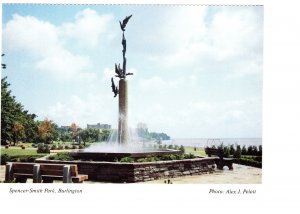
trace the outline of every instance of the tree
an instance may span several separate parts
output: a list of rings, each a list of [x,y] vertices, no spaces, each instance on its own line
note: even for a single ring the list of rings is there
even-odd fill
[[[11,94],[13,93],[9,89],[10,84],[7,81],[7,77],[1,78],[1,144],[6,144],[9,142],[15,141],[14,137],[15,137],[16,132],[12,131],[16,123],[21,124],[24,128],[24,136],[22,136],[26,142],[35,141],[35,134],[37,130],[37,126],[34,120],[37,116],[34,114],[29,114],[28,111],[24,110],[22,104],[16,101],[16,97]]]
[[[228,158],[230,154],[230,150],[229,150],[228,146],[224,146],[223,151],[224,149],[224,157]]]
[[[79,133],[80,138],[83,142],[85,146],[85,143],[89,141],[89,134],[87,129],[83,129],[85,130],[81,130]]]
[[[247,150],[245,145],[243,145],[241,153],[242,155],[246,155],[247,154]]]
[[[229,150],[230,155],[234,155],[235,151],[234,145],[232,144],[231,143]]]
[[[241,158],[241,149],[240,145],[237,145],[236,150],[233,157],[238,159]]]
[[[72,123],[70,127],[72,135],[73,140],[76,140],[76,138],[78,135],[78,131],[79,127],[76,123]]]
[[[185,153],[185,149],[183,145],[181,145],[179,149],[181,152],[182,153],[184,154]]]
[[[48,120],[47,117],[44,121],[40,122],[38,128],[38,132],[39,140],[42,142],[47,144],[56,139],[57,139],[58,136],[57,125],[55,124],[50,120]]]
[[[169,149],[173,149],[174,148],[172,144],[170,144],[170,146],[169,144],[167,148]]]
[[[18,143],[19,140],[23,140],[25,135],[24,127],[21,123],[17,122],[15,122],[15,123],[12,130],[13,131],[14,145],[15,147],[16,143]]]
[[[247,153],[247,155],[253,155],[253,148],[250,144],[250,146],[248,146]]]
[[[256,146],[251,147],[253,148],[253,155],[258,155],[258,150]]]
[[[101,141],[108,141],[111,134],[111,130],[107,129],[103,129],[101,133]]]
[[[72,135],[71,134],[67,132],[62,132],[64,133],[60,133],[60,140],[64,142],[68,142],[72,141]]]
[[[262,156],[262,145],[259,145],[259,149],[258,154],[260,156]]]

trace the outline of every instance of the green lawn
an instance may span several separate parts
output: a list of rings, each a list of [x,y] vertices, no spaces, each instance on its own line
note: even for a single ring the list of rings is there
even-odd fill
[[[195,155],[206,156],[207,156],[207,155],[204,150],[204,148],[199,148],[198,146],[196,151],[194,151],[194,147],[185,147],[185,153],[189,154],[190,153]]]
[[[37,149],[29,148],[23,149],[16,147],[5,149],[5,147],[1,147],[1,161],[0,159],[1,165],[5,165],[8,162],[34,162],[35,160],[36,159],[44,156],[49,154],[37,153]]]
[[[1,147],[1,154],[6,154],[12,157],[15,156],[26,156],[41,155],[40,153],[38,154],[36,149],[27,149],[15,148],[17,147],[13,148],[10,148],[6,149],[3,147]]]

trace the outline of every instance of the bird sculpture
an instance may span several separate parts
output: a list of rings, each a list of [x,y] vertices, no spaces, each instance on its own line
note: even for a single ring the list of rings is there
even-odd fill
[[[121,69],[120,64],[116,65],[118,64],[115,64],[115,73],[118,74],[114,76],[121,78],[124,78],[123,70]]]
[[[112,89],[113,93],[114,93],[114,97],[116,97],[117,96],[119,92],[118,87],[115,86],[113,78],[111,78],[112,87],[111,85]]]
[[[125,31],[125,28],[129,20],[132,16],[132,15],[128,16],[126,16],[126,17],[121,24],[121,21],[119,21],[120,25],[122,31]]]

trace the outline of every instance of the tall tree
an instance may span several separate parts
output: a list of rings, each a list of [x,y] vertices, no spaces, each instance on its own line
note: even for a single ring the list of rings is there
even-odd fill
[[[13,129],[15,124],[17,123],[21,124],[24,128],[24,139],[29,142],[34,140],[34,134],[36,125],[34,120],[36,116],[35,114],[29,114],[28,111],[25,111],[21,103],[17,102],[15,96],[13,96],[11,90],[8,89],[10,85],[7,81],[7,77],[1,78],[1,144],[6,144],[10,142],[14,141],[14,134]]]

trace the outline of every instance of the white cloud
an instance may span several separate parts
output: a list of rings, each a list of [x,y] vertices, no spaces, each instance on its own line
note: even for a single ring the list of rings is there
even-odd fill
[[[60,35],[64,38],[69,42],[73,42],[80,43],[82,47],[94,48],[98,47],[99,43],[105,42],[105,40],[114,38],[115,34],[108,31],[109,30],[108,26],[110,26],[112,22],[113,24],[114,18],[112,15],[108,14],[100,15],[95,11],[91,9],[87,8],[80,12],[75,15],[75,21],[73,22],[64,23],[60,28]]]
[[[117,119],[117,111],[112,110],[114,109],[113,105],[115,104],[111,96],[98,93],[88,93],[84,98],[74,95],[67,99],[63,101],[57,102],[45,110],[43,110],[38,113],[39,119],[50,118],[54,121],[60,125],[69,125],[74,122],[79,125],[83,128],[85,128],[87,123],[98,123],[96,122],[105,123],[110,123],[112,122],[115,127]],[[112,118],[116,118],[113,122]]]
[[[12,20],[8,21],[5,25],[3,31],[3,44],[5,48],[13,50],[22,52],[24,54],[28,54],[36,58],[41,58],[53,53],[57,51],[55,49],[60,46],[59,39],[57,33],[57,27],[48,22],[39,20],[32,16],[22,16],[14,13]]]
[[[5,24],[3,32],[3,43],[5,48],[33,57],[33,67],[42,72],[49,74],[59,80],[64,80],[91,81],[96,79],[96,74],[91,71],[93,67],[92,61],[86,56],[73,53],[66,45],[68,43],[72,43],[72,47],[77,44],[87,45],[90,47],[96,47],[102,41],[104,42],[111,37],[111,34],[104,36],[107,30],[107,26],[113,18],[112,15],[99,15],[94,11],[90,9],[86,9],[76,14],[74,23],[71,22],[62,24],[61,26],[57,26],[45,21],[40,20],[32,16],[23,16],[16,14],[14,14],[12,19]]]
[[[178,89],[182,87],[195,86],[197,79],[197,77],[193,75],[188,75],[184,76],[181,76],[177,78],[170,77],[165,79],[161,77],[157,76],[149,77],[151,78],[146,78],[139,80],[138,85],[139,89],[141,89],[145,91],[152,91],[152,93],[158,93],[161,91],[167,91],[171,92],[173,90]]]
[[[159,63],[160,66],[169,69],[179,68],[190,69],[195,69],[205,71],[212,71],[222,72],[230,77],[242,77],[246,75],[254,75],[261,74],[262,66],[262,31],[263,29],[261,17],[256,11],[250,8],[240,9],[231,8],[227,9],[222,9],[210,15],[210,21],[207,21],[207,12],[206,8],[195,7],[192,9],[184,9],[174,10],[167,14],[170,20],[158,26],[163,29],[162,33],[158,30],[151,34],[152,37],[159,38],[159,42],[150,39],[148,42],[156,45],[161,48],[157,50],[153,49],[151,53],[147,48],[149,60],[155,63]]]

